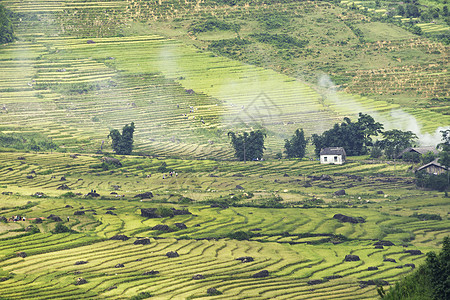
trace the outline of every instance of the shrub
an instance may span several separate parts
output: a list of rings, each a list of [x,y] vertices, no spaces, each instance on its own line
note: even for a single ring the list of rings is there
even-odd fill
[[[112,170],[118,168],[122,167],[116,163],[110,162],[105,161],[100,164],[95,164],[90,166],[89,168],[94,169],[102,169],[104,171]]]
[[[232,232],[227,235],[228,238],[235,239],[240,241],[245,240],[249,240],[252,236],[253,238],[254,234],[250,232],[238,231],[234,232]]]
[[[307,40],[300,40],[296,38],[290,36],[286,34],[274,34],[274,35],[266,33],[262,33],[258,34],[251,34],[250,36],[254,38],[259,42],[271,45],[277,48],[282,49],[291,49],[292,47],[303,48],[307,45],[308,45],[309,41]]]
[[[0,132],[0,147],[11,148],[21,150],[30,150],[34,151],[47,150],[54,150],[59,147],[44,135],[36,132],[4,133]]]
[[[382,150],[378,147],[374,146],[371,150],[370,155],[371,158],[378,158],[382,156]]]
[[[408,162],[419,163],[421,160],[421,155],[419,153],[413,152],[408,152],[403,154],[403,161]]]
[[[232,30],[236,32],[240,30],[240,26],[236,24],[230,24],[218,19],[214,17],[205,20],[191,25],[190,30],[194,33],[198,33],[217,30]]]
[[[163,173],[168,172],[172,171],[171,170],[167,168],[167,164],[166,162],[162,162],[160,166],[158,168],[158,172]]]
[[[173,210],[169,208],[161,206],[162,207],[157,208],[156,213],[162,217],[173,217],[174,215]]]
[[[435,174],[429,174],[423,171],[419,171],[421,172],[416,172],[416,185],[420,187],[427,188],[440,191],[441,192],[445,191],[448,187],[449,186],[447,174],[433,175]]]
[[[152,295],[148,292],[142,292],[137,295],[131,297],[130,300],[140,300],[152,297]]]
[[[220,295],[223,293],[215,288],[210,288],[207,290],[207,294],[210,296]]]
[[[436,214],[426,214],[428,213],[423,214],[419,214],[415,212],[410,216],[413,217],[417,218],[422,221],[431,220],[437,220],[441,221],[442,219],[442,217],[440,215]]]
[[[426,153],[427,154],[422,155],[421,162],[422,160],[422,164],[427,164],[433,161],[436,157],[436,155],[432,152],[430,151]]]
[[[76,194],[72,192],[69,192],[62,194],[61,197],[66,198],[72,198],[76,197]]]
[[[180,196],[179,203],[182,204],[188,204],[194,202],[194,200],[188,197],[186,197],[182,196],[181,198]]]
[[[261,14],[261,15],[257,17],[258,22],[259,22],[267,29],[275,29],[280,28],[289,24],[289,18],[285,13],[278,11],[274,12],[268,13]]]
[[[40,233],[40,232],[39,228],[34,225],[29,225],[25,230],[28,232],[33,233],[31,234],[39,233]]]
[[[65,233],[67,232],[71,233],[74,233],[75,231],[60,223],[59,223],[55,226],[54,230],[50,231],[55,234],[61,233]]]

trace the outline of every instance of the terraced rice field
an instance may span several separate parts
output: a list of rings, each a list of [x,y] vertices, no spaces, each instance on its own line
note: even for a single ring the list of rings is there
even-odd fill
[[[357,81],[378,82],[386,76],[395,76],[405,89],[415,87],[428,96],[447,97],[446,80],[435,81],[441,69],[431,65],[425,68],[409,67],[408,72],[424,73],[420,81],[414,82],[397,67],[378,72],[355,71],[354,91],[336,91],[332,84],[319,89],[294,77],[260,67],[216,55],[195,44],[136,29],[135,21],[152,20],[151,26],[185,17],[202,18],[212,13],[208,3],[181,1],[84,1],[50,0],[24,1],[5,0],[1,3],[20,15],[15,25],[19,41],[0,47],[0,131],[43,133],[68,153],[46,153],[0,152],[0,217],[23,216],[27,220],[0,222],[0,299],[71,299],[76,298],[127,299],[148,291],[156,299],[208,299],[207,289],[213,287],[222,292],[220,299],[373,299],[377,295],[375,286],[363,282],[370,280],[387,280],[391,285],[413,269],[409,264],[420,265],[427,252],[438,248],[444,236],[449,235],[448,200],[441,193],[419,190],[414,185],[410,164],[367,160],[356,158],[341,166],[319,166],[317,161],[275,160],[242,163],[230,161],[232,152],[226,135],[228,131],[263,127],[268,130],[268,157],[282,149],[284,139],[301,126],[308,135],[322,132],[344,117],[366,112],[398,129],[414,115],[422,131],[433,132],[437,127],[450,124],[448,116],[439,111],[410,108],[402,112],[400,105],[363,96]],[[124,166],[103,169],[97,150],[110,151],[107,133],[132,121],[136,123],[135,151],[153,155],[118,157]],[[413,51],[439,52],[444,58],[447,50],[438,44],[402,39],[392,43],[367,43],[365,55],[372,51],[393,53],[409,43]],[[188,209],[192,214],[152,219],[141,217],[141,208]],[[264,5],[237,7],[217,7],[217,11],[238,18],[271,10]],[[328,3],[289,4],[276,6],[300,16],[306,9],[335,9]],[[332,217],[339,213],[365,219],[366,223],[342,223]],[[443,220],[420,221],[413,213],[438,214]],[[395,82],[382,87],[372,83],[374,93],[395,91]],[[392,241],[395,245],[376,250],[373,244],[380,239]],[[342,15],[341,20],[364,21],[358,14]],[[51,233],[62,224],[76,232]],[[109,240],[118,233],[130,237],[128,241]],[[343,261],[347,254],[359,255],[360,261]],[[255,278],[251,275],[267,269],[269,277]],[[149,245],[133,245],[139,238],[149,238]],[[249,255],[255,260],[245,263],[235,259]],[[141,199],[135,195],[150,191],[153,197]],[[153,230],[155,225],[168,225],[169,231]],[[420,255],[409,255],[406,250],[422,250]],[[178,257],[167,258],[168,251],[177,251]],[[94,189],[100,197],[85,196]],[[52,221],[51,214],[61,217],[62,221]],[[346,195],[338,196],[334,192],[343,189]],[[204,279],[192,279],[195,274],[202,274]],[[40,232],[30,231],[29,225],[35,226]],[[199,160],[177,159],[191,156]],[[239,233],[245,234],[245,239],[235,237]],[[75,284],[80,277],[87,282]],[[177,223],[187,226],[179,230]]]
[[[83,2],[53,1],[37,1],[29,2],[5,1],[4,5],[21,14],[21,21],[17,24],[18,42],[0,48],[0,66],[4,71],[0,76],[1,101],[4,106],[0,120],[0,125],[10,132],[19,131],[41,132],[71,151],[98,150],[106,137],[111,128],[119,128],[133,120],[136,124],[136,150],[159,155],[169,155],[202,158],[232,158],[232,152],[226,135],[228,131],[262,126],[268,130],[267,149],[268,156],[281,151],[284,141],[296,128],[303,127],[307,135],[322,132],[344,116],[352,116],[360,112],[375,113],[378,119],[391,121],[393,127],[399,127],[411,117],[408,113],[392,118],[389,113],[400,106],[349,94],[329,92],[322,95],[311,86],[296,79],[276,72],[218,56],[158,35],[117,36],[126,26],[126,19],[117,16],[139,6],[138,11],[152,13],[140,6],[157,5],[150,2],[100,1]],[[450,123],[448,117],[439,112],[411,110],[419,125],[418,130],[433,132],[438,127]],[[164,10],[164,5],[177,5],[163,0],[163,6],[158,6],[158,10]],[[367,81],[361,72],[358,78]],[[439,88],[444,94],[447,89],[443,86]],[[377,85],[372,85],[377,93]]]
[[[6,286],[2,286],[2,294],[15,298],[35,298],[57,297],[62,299],[71,298],[75,295],[84,298],[94,297],[124,299],[131,295],[148,290],[157,299],[170,299],[201,298],[206,297],[205,290],[212,285],[224,293],[220,298],[235,299],[282,299],[286,298],[305,299],[348,299],[352,297],[362,299],[373,297],[374,287],[359,288],[355,287],[356,279],[385,278],[395,278],[411,269],[395,269],[391,263],[382,263],[383,257],[388,256],[398,259],[400,265],[412,262],[411,257],[401,255],[402,249],[397,247],[382,251],[375,251],[369,246],[353,253],[360,255],[366,261],[354,263],[342,262],[342,257],[352,249],[352,244],[335,250],[313,246],[281,245],[274,243],[240,242],[225,239],[214,241],[178,240],[170,239],[152,240],[150,246],[135,245],[130,241],[106,241],[87,246],[58,251],[55,255],[42,254],[27,258],[0,264],[3,270],[12,271],[17,275]],[[320,279],[331,275],[342,275],[344,278],[332,280],[314,287],[312,293],[311,286],[307,284],[308,278]],[[273,275],[263,279],[254,279],[251,275],[265,268]],[[74,286],[73,281],[80,276],[90,281],[81,287]],[[256,261],[249,263],[242,263],[235,259],[241,256],[252,256]],[[167,258],[165,254],[169,251],[177,251],[180,256],[176,258]],[[378,265],[379,271],[367,271],[367,265]],[[142,275],[147,271],[158,270],[158,275]],[[205,280],[193,280],[192,276],[202,274]],[[39,268],[47,268],[46,274],[37,275]],[[352,280],[347,278],[356,272],[360,277]],[[76,261],[88,261],[83,265],[74,265]],[[123,268],[113,268],[120,263],[124,264]]]
[[[207,297],[207,288],[214,287],[223,293],[220,299],[372,299],[377,296],[375,286],[361,282],[379,279],[393,283],[412,270],[411,264],[418,265],[424,260],[426,252],[438,248],[443,238],[449,234],[448,201],[441,193],[417,190],[411,181],[408,164],[393,164],[357,160],[341,166],[323,166],[314,161],[271,161],[240,163],[203,160],[165,160],[167,167],[176,171],[179,175],[163,179],[158,169],[162,160],[133,156],[121,158],[123,167],[104,171],[95,167],[100,161],[99,155],[79,155],[76,159],[64,154],[1,153],[0,158],[0,216],[24,215],[26,221],[0,223],[0,279],[0,296],[12,299],[87,298],[126,299],[147,291],[156,299],[194,299]],[[140,209],[150,207],[187,208],[192,214],[153,219],[142,217]],[[204,201],[231,199],[252,193],[251,197],[238,202],[247,206],[212,207]],[[57,223],[49,219],[51,213],[61,217],[64,224],[77,233],[51,233]],[[365,223],[341,223],[332,217],[338,213],[365,219]],[[252,208],[275,196],[286,208]],[[411,216],[414,212],[440,214],[443,220],[422,221]],[[373,244],[380,239],[392,241],[395,245],[376,249]],[[230,235],[237,232],[252,233],[247,240],[231,239]],[[153,198],[140,200],[133,195],[152,190]],[[130,237],[128,241],[108,240],[118,233]],[[147,245],[133,245],[136,240],[147,236],[151,242]],[[262,270],[268,270],[269,277],[255,278],[251,276]],[[155,225],[168,225],[172,232],[153,230]],[[360,261],[343,261],[347,254],[359,255]],[[41,231],[33,234],[22,230],[31,224]],[[83,196],[94,188],[102,198]],[[244,263],[235,259],[249,255],[255,260]],[[335,196],[334,191],[345,188],[346,196]],[[169,258],[165,254],[175,250],[180,256]],[[411,255],[405,250],[421,250],[423,254]],[[87,280],[85,284],[75,285],[79,277]],[[176,223],[183,223],[187,229],[177,229]],[[34,218],[45,218],[42,223],[35,224]],[[64,183],[72,190],[57,189]],[[26,258],[18,257],[17,252],[26,252]],[[328,180],[317,180],[323,175],[330,175]],[[196,274],[202,274],[204,279],[192,279]],[[75,215],[75,211],[84,211],[83,215]],[[182,203],[185,196],[193,199]],[[308,202],[318,205],[308,208]],[[70,196],[67,191],[80,194]],[[307,180],[312,186],[303,186]],[[36,192],[45,193],[40,198]],[[154,270],[160,273],[145,273]]]

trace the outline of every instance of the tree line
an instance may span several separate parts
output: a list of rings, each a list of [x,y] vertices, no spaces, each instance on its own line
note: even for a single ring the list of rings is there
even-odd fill
[[[12,16],[12,12],[8,10],[1,4],[0,5],[0,44],[10,43],[10,42],[14,41],[15,37],[14,34],[12,20],[11,22]]]
[[[331,129],[325,131],[320,135],[314,133],[310,139],[306,139],[303,129],[297,129],[291,139],[285,139],[284,152],[286,158],[303,158],[306,153],[306,148],[309,141],[315,146],[315,155],[319,155],[321,149],[328,147],[343,147],[349,157],[369,154],[373,158],[377,158],[384,154],[388,158],[395,159],[405,149],[414,145],[417,137],[413,132],[396,129],[385,131],[383,124],[375,121],[373,117],[367,114],[359,113],[359,119],[354,123],[348,118],[344,118],[344,122],[335,124]],[[241,161],[262,160],[265,148],[264,143],[267,134],[263,129],[244,133],[228,132],[228,136],[235,153],[235,157]],[[108,136],[112,141],[112,148],[118,155],[128,155],[132,153],[133,147],[133,135],[135,128],[133,121],[130,125],[126,124],[123,128],[121,133],[116,129],[111,129]],[[450,164],[450,129],[442,131],[442,143],[438,145],[442,150],[439,156],[439,163],[449,170]],[[414,162],[430,162],[436,158],[433,154],[429,153],[418,159],[413,154],[404,156],[404,160]],[[372,138],[381,134],[382,138],[374,143]]]
[[[303,129],[297,129],[294,134],[290,139],[285,139],[284,152],[286,158],[303,158],[306,153],[306,148],[309,142],[315,147],[315,154],[318,156],[321,150],[328,147],[343,147],[348,156],[357,156],[370,154],[371,158],[378,158],[383,155],[387,158],[395,160],[404,149],[415,146],[418,136],[412,132],[395,129],[384,131],[384,125],[375,121],[373,117],[368,114],[359,113],[359,119],[355,122],[346,117],[342,123],[337,123],[330,129],[320,134],[313,134],[309,139],[305,137]],[[266,134],[263,130],[257,130],[243,133],[229,132],[228,135],[231,139],[231,144],[235,152],[235,156],[239,161],[258,160],[262,159],[265,148],[264,141]],[[449,166],[450,148],[450,130],[442,131],[442,137],[443,143],[439,145],[442,149],[439,161],[445,166]],[[423,159],[428,163],[436,158],[434,155],[428,154]],[[405,155],[405,160],[409,161],[418,162],[413,160],[413,155]],[[374,142],[372,138],[381,134],[381,139]],[[282,154],[278,154],[278,158],[282,158]]]

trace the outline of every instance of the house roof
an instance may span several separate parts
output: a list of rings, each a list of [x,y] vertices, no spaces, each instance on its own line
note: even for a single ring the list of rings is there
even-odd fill
[[[403,154],[409,152],[415,152],[420,154],[423,155],[429,152],[431,152],[435,154],[438,154],[439,152],[435,147],[431,146],[427,147],[409,147],[404,150],[399,154],[398,158],[402,158]]]
[[[346,153],[344,148],[342,147],[329,147],[321,149],[320,154],[321,155],[341,155],[346,156]]]
[[[441,168],[445,170],[447,169],[446,167],[440,164],[439,164],[437,159],[435,159],[435,160],[418,168],[417,171],[420,171],[429,167],[430,166],[434,165],[435,166]]]

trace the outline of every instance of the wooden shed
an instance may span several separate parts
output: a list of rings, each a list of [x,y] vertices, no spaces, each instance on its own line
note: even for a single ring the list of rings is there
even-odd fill
[[[448,169],[444,166],[438,163],[436,158],[436,160],[433,161],[418,168],[417,171],[424,171],[430,174],[439,175],[445,173],[447,170]]]
[[[430,147],[409,147],[404,150],[396,157],[401,159],[405,153],[417,153],[420,155],[424,155],[428,153],[429,152],[431,152],[436,155],[437,154],[440,152],[434,147]]]

